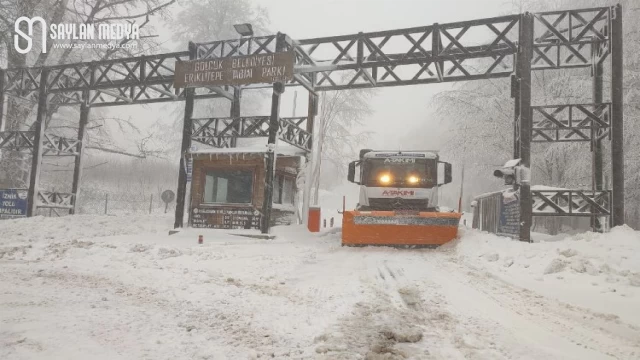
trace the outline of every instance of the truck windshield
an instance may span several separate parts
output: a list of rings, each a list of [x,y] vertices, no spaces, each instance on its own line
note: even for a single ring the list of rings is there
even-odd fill
[[[363,163],[364,168],[363,181],[367,186],[388,187],[407,187],[430,188],[435,186],[437,166],[435,159],[397,158],[381,158],[379,159],[365,159]]]

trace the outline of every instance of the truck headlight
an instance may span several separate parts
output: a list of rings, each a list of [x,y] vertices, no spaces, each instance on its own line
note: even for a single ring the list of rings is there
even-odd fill
[[[412,184],[415,184],[419,182],[419,178],[415,176],[411,176],[408,178],[408,182]]]
[[[384,174],[379,177],[379,181],[384,184],[390,183],[391,179],[390,175],[386,174]]]

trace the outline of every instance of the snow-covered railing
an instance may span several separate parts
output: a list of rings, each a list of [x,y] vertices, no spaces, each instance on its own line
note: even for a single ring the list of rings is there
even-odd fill
[[[46,76],[46,90],[49,94],[49,103],[56,106],[77,105],[83,102],[83,92],[88,92],[88,102],[92,107],[161,102],[166,101],[181,101],[185,99],[185,90],[173,88],[175,68],[175,62],[189,60],[189,52],[174,52],[168,53],[135,57],[48,66]],[[4,86],[0,90],[9,96],[36,101],[44,68],[35,67],[30,68],[6,69],[0,76],[4,76]],[[195,98],[216,98],[220,97],[233,98],[229,88],[204,87],[196,89]]]
[[[609,216],[611,213],[611,191],[605,190],[600,191],[582,190],[556,189],[537,186],[532,188],[533,212],[533,216],[583,216],[587,217],[594,216]]]
[[[71,193],[65,193],[45,191],[38,191],[37,204],[38,208],[70,209],[74,208],[73,207],[73,200],[75,195]]]
[[[5,150],[31,153],[34,146],[35,136],[35,131],[7,131],[3,132],[0,132],[0,150]],[[78,150],[81,142],[79,140],[60,137],[55,135],[49,135],[45,134],[43,141],[43,156],[74,156],[78,154]]]
[[[534,34],[538,34],[534,41],[534,55],[532,59],[532,69],[551,69],[589,66],[596,62],[600,62],[608,55],[610,47],[610,35],[609,26],[612,15],[610,7],[591,8],[553,11],[534,14]],[[592,43],[601,48],[596,57],[592,57]]]
[[[487,193],[478,196],[474,198],[475,206],[474,205],[472,226],[473,228],[492,233],[497,233],[499,227],[502,198],[502,191]]]
[[[567,142],[600,140],[610,135],[610,125],[611,103],[601,103],[599,104],[579,104],[563,105],[533,106],[532,142]]]
[[[258,117],[222,118],[214,118],[192,119],[192,140],[204,144],[219,148],[227,148],[231,146],[231,139],[238,138],[267,137],[269,130],[270,116],[262,116]],[[280,140],[306,151],[311,151],[311,135],[306,129],[307,117],[296,117],[294,118],[280,118],[278,135]]]

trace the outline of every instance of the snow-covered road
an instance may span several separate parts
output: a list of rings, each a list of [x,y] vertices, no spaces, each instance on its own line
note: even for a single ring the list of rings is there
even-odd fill
[[[507,267],[480,245],[488,236],[467,231],[461,240],[436,250],[397,250],[382,248],[341,248],[338,233],[310,234],[298,227],[276,229],[277,239],[268,241],[232,236],[220,231],[204,231],[205,245],[197,245],[197,232],[190,230],[171,236],[165,234],[171,220],[148,217],[76,217],[71,219],[38,219],[0,222],[0,359],[11,359],[321,359],[640,359],[640,320],[630,315],[627,305],[640,303],[639,288],[619,280],[615,296],[594,285],[590,301],[576,301],[550,291],[557,285],[558,271],[539,275],[548,281],[535,280],[527,271],[537,271],[535,262],[520,267],[518,253],[511,248]],[[543,244],[516,244],[523,249],[537,251],[540,259],[555,260]],[[614,272],[598,275],[576,271],[564,274],[595,282],[610,278]],[[633,280],[635,273],[619,268],[615,273]],[[501,247],[502,238],[489,240]],[[527,275],[535,286],[528,286]],[[564,283],[569,289],[574,281]],[[502,271],[511,268],[508,276]]]

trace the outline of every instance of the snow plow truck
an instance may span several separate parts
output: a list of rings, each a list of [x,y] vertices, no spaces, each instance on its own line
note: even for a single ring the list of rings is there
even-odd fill
[[[354,211],[344,211],[342,226],[342,246],[349,246],[437,247],[450,241],[457,237],[461,213],[441,210],[438,204],[438,188],[452,181],[451,164],[439,161],[438,151],[389,151],[362,149],[359,160],[351,162],[348,169],[348,181],[360,185],[359,201]],[[360,174],[356,180],[356,173]]]

